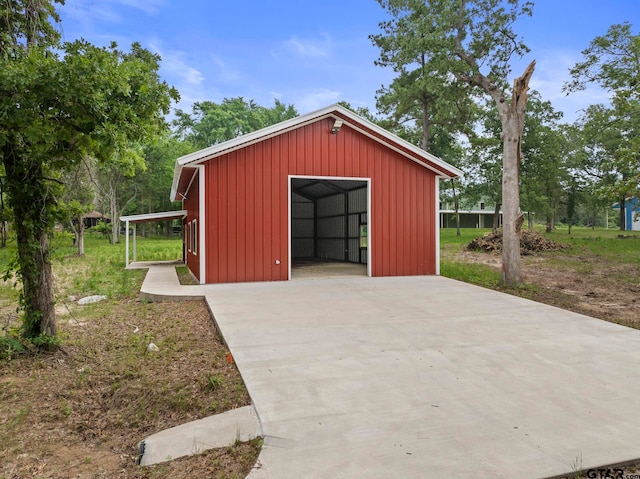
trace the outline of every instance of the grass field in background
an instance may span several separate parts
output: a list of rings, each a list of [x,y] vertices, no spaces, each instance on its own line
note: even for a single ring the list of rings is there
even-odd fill
[[[451,259],[455,254],[463,250],[471,240],[491,232],[491,229],[460,229],[460,236],[457,236],[455,228],[450,229],[441,229],[440,234],[441,261],[440,266],[440,275],[450,278],[493,289],[498,288],[501,278],[500,271],[488,265],[475,263],[469,263],[461,260]]]
[[[85,235],[85,256],[80,258],[69,234],[54,233],[51,243],[51,259],[55,276],[54,293],[57,301],[72,295],[80,297],[92,294],[101,294],[114,299],[122,297],[136,297],[145,273],[141,270],[125,270],[125,238],[121,237],[121,244],[111,245],[106,237],[90,232]],[[137,260],[144,261],[177,260],[182,258],[182,238],[171,238],[157,237],[149,238],[137,237]],[[16,243],[14,238],[9,240],[7,247],[0,250],[0,272],[6,272],[16,254]],[[11,280],[0,285],[0,301],[15,300],[18,293]],[[132,258],[132,245],[130,245],[130,258]]]
[[[101,235],[88,232],[85,238],[85,257],[78,257],[70,235],[55,233],[51,243],[51,257],[56,278],[55,291],[56,299],[91,294],[103,294],[111,298],[136,296],[145,271],[124,269],[125,255],[124,237],[120,244],[113,245]],[[571,245],[571,249],[560,253],[543,253],[549,263],[559,267],[582,268],[586,274],[595,266],[584,257],[595,257],[610,264],[631,264],[640,265],[640,232],[624,232],[614,229],[595,229],[574,227],[570,236],[566,228],[559,227],[551,233],[544,233],[543,229],[538,230],[548,238]],[[456,229],[442,229],[440,233],[441,253],[441,275],[494,289],[500,287],[500,270],[488,265],[451,259],[473,239],[491,231],[490,229],[461,229],[461,236],[456,236]],[[142,261],[179,260],[182,255],[182,238],[149,237],[137,237],[137,260]],[[15,255],[16,248],[15,239],[10,239],[7,248],[0,249],[0,272],[6,271]],[[0,301],[15,301],[17,291],[10,281],[0,285]],[[620,239],[620,234],[637,238]]]
[[[559,227],[547,234],[541,226],[535,229],[548,238],[560,243],[569,244],[571,248],[562,252],[549,252],[541,253],[549,263],[559,268],[571,268],[587,274],[604,263],[612,267],[616,265],[633,265],[640,266],[640,232],[622,231],[615,229],[595,229],[580,227],[573,227],[570,236],[566,227]],[[456,229],[442,229],[440,233],[441,251],[441,275],[493,289],[499,289],[501,276],[499,269],[488,265],[468,262],[452,259],[455,254],[460,251],[473,239],[491,231],[490,229],[461,229],[461,236],[456,236]],[[640,281],[630,276],[629,281]],[[620,234],[629,238],[619,238]]]

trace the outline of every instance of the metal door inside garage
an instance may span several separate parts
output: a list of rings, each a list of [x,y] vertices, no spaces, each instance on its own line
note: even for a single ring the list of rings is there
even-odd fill
[[[301,267],[334,268],[333,273],[357,274],[370,275],[369,198],[369,179],[321,177],[289,177],[290,206],[290,249],[290,264],[294,270]],[[351,265],[362,265],[360,268]]]

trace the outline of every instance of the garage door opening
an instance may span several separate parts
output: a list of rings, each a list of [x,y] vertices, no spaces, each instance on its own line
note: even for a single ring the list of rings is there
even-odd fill
[[[362,276],[370,275],[370,263],[369,210],[370,204],[369,179],[360,179],[321,177],[289,177],[290,206],[290,278],[326,277],[355,275]]]

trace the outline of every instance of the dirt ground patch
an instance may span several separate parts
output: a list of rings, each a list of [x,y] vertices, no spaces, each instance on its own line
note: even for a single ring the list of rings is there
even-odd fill
[[[640,329],[640,267],[633,264],[612,264],[602,257],[587,254],[580,256],[558,252],[551,254],[522,256],[523,275],[528,287],[515,293],[534,300],[605,320]],[[502,259],[499,252],[488,253],[463,250],[455,252],[443,250],[441,257],[460,262],[485,264],[500,271]]]
[[[260,440],[211,451],[202,455],[145,468],[135,465],[138,442],[153,433],[200,418],[249,404],[250,400],[235,365],[229,363],[226,351],[204,302],[150,303],[123,300],[96,304],[82,309],[76,306],[58,320],[63,346],[58,352],[44,355],[24,355],[0,365],[0,478],[126,478],[183,477],[244,478],[255,464],[261,445]],[[150,341],[158,346],[159,352],[146,351]]]

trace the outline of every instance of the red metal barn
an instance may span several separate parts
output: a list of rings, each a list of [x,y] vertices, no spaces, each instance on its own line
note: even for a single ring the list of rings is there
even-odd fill
[[[203,283],[212,283],[287,280],[291,277],[291,263],[297,258],[315,258],[367,264],[368,276],[430,275],[439,273],[439,179],[460,176],[459,170],[340,106],[334,105],[190,154],[177,160],[171,195],[172,200],[182,200],[187,215],[184,221],[186,262],[193,274]]]

